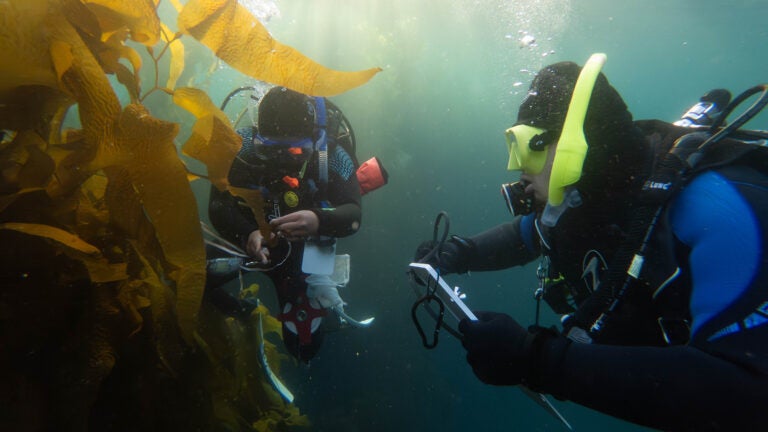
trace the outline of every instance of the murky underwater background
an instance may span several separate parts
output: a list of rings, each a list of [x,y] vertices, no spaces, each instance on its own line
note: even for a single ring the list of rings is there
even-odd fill
[[[609,55],[603,72],[624,97],[635,117],[675,120],[706,91],[721,86],[736,94],[768,79],[768,61],[766,56],[768,1],[665,0],[636,1],[502,0],[329,0],[262,2],[240,0],[262,15],[274,37],[330,68],[356,70],[377,66],[385,69],[368,84],[332,99],[345,111],[357,134],[359,160],[378,155],[390,173],[390,185],[363,198],[363,229],[356,235],[340,242],[340,251],[352,254],[352,279],[342,293],[353,316],[376,315],[375,325],[367,330],[347,330],[331,334],[309,367],[287,366],[281,373],[302,412],[308,415],[315,431],[559,431],[562,426],[515,388],[484,386],[473,375],[459,343],[444,333],[436,350],[424,350],[411,320],[410,309],[415,298],[404,273],[418,243],[431,237],[433,220],[441,209],[449,213],[452,233],[470,235],[509,219],[498,190],[500,184],[514,179],[505,169],[507,158],[502,131],[512,124],[534,72],[550,63],[569,59],[582,65],[593,51]],[[534,319],[535,266],[498,272],[450,278],[467,292],[472,309],[505,311],[526,324]],[[569,403],[554,401],[576,430],[646,430]],[[201,69],[195,84],[207,90],[217,104],[232,88],[252,82],[223,66],[212,75]],[[768,130],[768,117],[765,113],[747,126]],[[208,185],[196,185],[203,216]],[[273,311],[277,303],[270,289],[264,289],[262,298]],[[557,323],[557,317],[544,313],[544,324]],[[536,39],[530,45],[519,42],[526,34]]]

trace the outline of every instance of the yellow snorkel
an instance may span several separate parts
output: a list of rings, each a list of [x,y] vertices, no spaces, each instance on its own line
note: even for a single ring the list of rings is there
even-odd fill
[[[584,133],[584,121],[596,80],[608,57],[602,52],[591,55],[582,69],[575,85],[561,133],[557,145],[550,180],[548,195],[548,201],[551,206],[557,206],[563,203],[566,187],[575,183],[580,179],[583,165],[588,147]]]

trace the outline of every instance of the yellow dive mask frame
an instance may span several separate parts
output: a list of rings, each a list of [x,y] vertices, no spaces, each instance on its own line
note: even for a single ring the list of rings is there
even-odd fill
[[[596,80],[608,57],[603,52],[591,55],[582,69],[575,85],[561,133],[558,140],[549,185],[549,203],[554,206],[562,204],[566,187],[575,183],[580,179],[584,160],[588,147],[584,133],[584,121]],[[509,153],[508,170],[523,170],[527,173],[535,175],[541,172],[546,162],[550,143],[544,141],[547,130],[520,124],[507,129],[505,135]],[[540,151],[531,149],[532,141],[535,147],[541,147]]]
[[[543,141],[542,150],[533,150],[531,144],[536,140],[541,140],[547,131],[543,129],[521,124],[512,127],[506,130],[505,134],[509,156],[507,170],[522,170],[532,175],[538,174],[542,171],[547,158],[548,148]]]

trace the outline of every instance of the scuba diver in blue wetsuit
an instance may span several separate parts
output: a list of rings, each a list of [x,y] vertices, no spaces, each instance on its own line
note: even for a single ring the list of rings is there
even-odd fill
[[[315,98],[281,87],[273,87],[259,100],[257,125],[236,130],[242,136],[242,146],[227,176],[232,187],[258,192],[264,208],[253,209],[242,199],[212,186],[209,207],[210,220],[220,235],[250,257],[244,268],[264,272],[276,286],[280,308],[284,343],[289,352],[306,363],[317,353],[323,338],[322,323],[329,310],[335,312],[343,322],[365,327],[373,320],[355,321],[344,312],[344,303],[338,292],[339,280],[331,278],[339,264],[335,254],[336,238],[351,235],[358,231],[361,221],[361,194],[386,183],[386,174],[374,158],[358,169],[355,153],[355,139],[350,124],[339,108],[325,98]],[[237,300],[217,287],[233,277],[231,272],[214,270],[209,272],[206,293],[213,303],[233,314],[248,313],[254,307]],[[263,221],[255,216],[263,211]]]
[[[543,299],[562,317],[562,331],[536,326],[526,329],[505,313],[477,312],[477,321],[462,320],[459,325],[468,361],[477,377],[488,385],[520,385],[642,425],[665,430],[763,430],[768,420],[768,206],[768,132],[739,129],[768,102],[768,85],[755,86],[729,103],[730,94],[720,89],[708,95],[690,118],[710,125],[672,124],[656,120],[634,121],[623,100],[600,71],[606,56],[596,53],[583,68],[568,61],[542,68],[520,107],[516,124],[506,131],[509,158],[508,169],[522,172],[519,182],[501,187],[515,219],[471,237],[452,236],[436,249],[435,241],[422,243],[415,254],[445,274],[502,269],[539,260],[537,299]],[[759,92],[758,101],[726,127],[725,118],[743,101]]]

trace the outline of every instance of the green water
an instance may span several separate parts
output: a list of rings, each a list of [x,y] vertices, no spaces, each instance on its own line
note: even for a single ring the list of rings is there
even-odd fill
[[[767,1],[659,0],[633,1],[593,0],[460,1],[454,0],[284,0],[277,3],[280,13],[266,23],[275,38],[329,67],[350,71],[378,66],[385,69],[368,84],[332,99],[346,112],[357,133],[359,160],[378,155],[390,173],[390,185],[364,198],[363,229],[355,236],[341,241],[339,249],[352,255],[352,280],[342,293],[353,316],[377,316],[373,329],[333,333],[309,368],[287,369],[285,379],[302,411],[311,417],[316,431],[557,431],[563,428],[517,389],[491,387],[478,382],[467,365],[460,344],[444,334],[437,349],[425,351],[410,320],[410,308],[414,298],[404,272],[418,242],[431,236],[433,219],[440,210],[449,212],[452,233],[471,235],[510,218],[498,192],[499,184],[515,178],[505,170],[506,154],[502,131],[513,124],[518,107],[536,70],[555,61],[572,60],[582,64],[592,52],[605,52],[609,59],[603,71],[625,99],[635,117],[675,120],[709,88],[724,87],[736,94],[768,79],[766,54],[768,6]],[[534,267],[454,278],[468,293],[472,308],[507,312],[525,324],[534,320]],[[577,430],[646,430],[567,402],[554,402]],[[208,81],[212,95],[221,97],[240,82],[224,72]],[[748,126],[768,130],[768,116],[764,113]],[[518,41],[527,34],[535,37],[535,45],[524,46]],[[557,317],[544,314],[545,323],[556,323]]]

